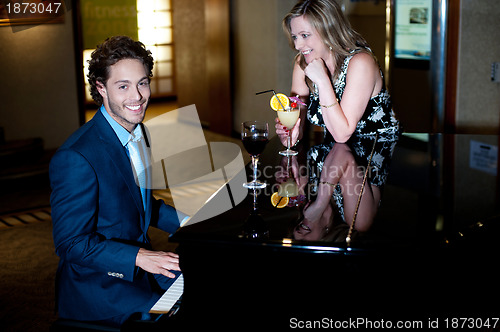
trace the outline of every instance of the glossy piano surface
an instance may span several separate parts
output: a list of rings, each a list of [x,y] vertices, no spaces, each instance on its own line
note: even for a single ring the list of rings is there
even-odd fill
[[[207,324],[214,326],[241,324],[248,326],[268,326],[288,328],[296,319],[309,320],[328,318],[340,320],[362,317],[376,319],[412,319],[426,322],[433,317],[487,316],[499,311],[491,305],[499,296],[500,282],[493,276],[499,252],[500,190],[497,163],[499,136],[424,134],[404,134],[397,138],[369,137],[353,139],[345,144],[319,140],[299,144],[297,157],[282,157],[277,153],[283,147],[276,138],[271,140],[260,159],[259,179],[268,182],[267,188],[249,193],[245,200],[228,211],[209,219],[180,229],[171,239],[179,244],[178,250],[185,279],[185,292],[179,321],[193,322],[192,317],[199,317]],[[271,202],[271,195],[276,192],[281,196],[290,196],[286,207],[276,209]],[[240,184],[236,178],[228,183],[229,190]],[[216,204],[213,199],[206,204]]]

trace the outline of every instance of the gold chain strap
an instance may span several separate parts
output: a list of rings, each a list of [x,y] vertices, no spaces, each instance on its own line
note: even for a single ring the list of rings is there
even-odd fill
[[[368,161],[367,168],[366,168],[364,176],[360,193],[358,197],[358,199],[355,211],[352,222],[350,226],[348,234],[346,238],[346,242],[348,247],[350,247],[351,242],[351,238],[357,216],[362,195],[367,178],[368,173],[373,155],[375,150],[375,146],[377,141],[378,133],[376,133],[375,138],[370,155]]]

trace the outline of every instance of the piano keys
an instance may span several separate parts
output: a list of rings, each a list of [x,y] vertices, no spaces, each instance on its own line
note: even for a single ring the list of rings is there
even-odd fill
[[[175,314],[178,310],[180,306],[181,300],[182,295],[184,291],[184,278],[181,273],[175,281],[167,290],[152,308],[151,307],[150,313],[157,314],[166,314],[167,316],[171,316]]]

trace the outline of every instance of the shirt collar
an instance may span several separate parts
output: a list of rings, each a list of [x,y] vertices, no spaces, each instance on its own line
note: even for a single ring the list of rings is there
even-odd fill
[[[129,134],[129,141],[133,141],[137,142],[142,140],[143,136],[141,126],[139,125],[137,125],[132,133]]]
[[[101,112],[108,122],[114,131],[123,146],[126,146],[129,141],[133,139],[136,140],[140,140],[142,137],[142,131],[140,125],[136,126],[136,127],[132,133],[130,133],[111,117],[106,110],[103,104],[100,108]]]

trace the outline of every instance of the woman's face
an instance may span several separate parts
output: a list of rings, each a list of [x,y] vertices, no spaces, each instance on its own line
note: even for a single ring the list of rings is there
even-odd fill
[[[323,212],[319,219],[314,221],[310,220],[306,217],[306,210],[309,208],[315,209],[315,204],[310,202],[304,207],[304,218],[294,229],[293,234],[293,238],[297,240],[316,241],[320,241],[326,235],[328,227],[331,227],[333,219],[333,211],[330,203]]]
[[[312,60],[321,58],[326,61],[330,53],[330,52],[314,27],[311,25],[306,17],[303,15],[291,19],[290,23],[292,38],[294,41],[295,48],[304,56],[306,63],[310,63]]]
[[[293,234],[295,240],[314,241],[319,241],[324,235],[324,228],[317,222],[312,222],[306,219],[302,220],[295,228]]]

